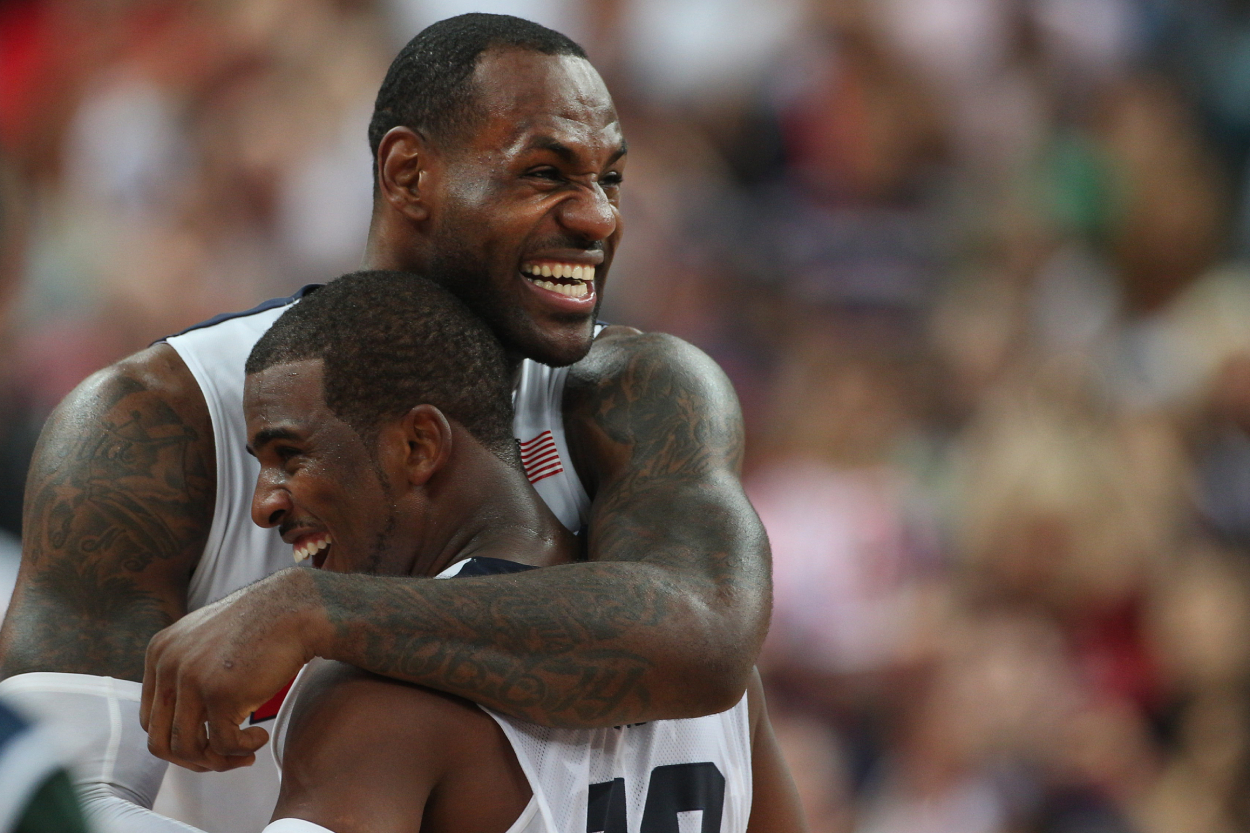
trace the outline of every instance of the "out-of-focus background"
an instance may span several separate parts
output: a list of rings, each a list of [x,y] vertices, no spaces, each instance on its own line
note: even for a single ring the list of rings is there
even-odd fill
[[[24,469],[45,415],[85,375],[196,321],[350,271],[359,261],[370,208],[370,166],[364,126],[389,59],[423,24],[467,9],[516,12],[556,27],[584,43],[614,92],[631,144],[624,207],[628,230],[608,287],[605,319],[680,335],[711,353],[737,384],[749,430],[746,483],[774,543],[777,606],[763,659],[774,719],[817,833],[1086,833],[1250,830],[1250,270],[1250,3],[1245,0],[525,0],[469,5],[460,0],[0,0],[0,527],[17,536]]]

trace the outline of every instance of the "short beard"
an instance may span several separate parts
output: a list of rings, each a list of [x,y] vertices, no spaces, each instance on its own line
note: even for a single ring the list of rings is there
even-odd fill
[[[466,252],[448,246],[439,248],[439,254],[432,258],[429,276],[452,294],[489,326],[514,363],[526,358],[554,367],[561,367],[573,364],[583,358],[589,351],[593,337],[588,335],[584,348],[563,355],[553,352],[537,325],[509,305],[502,302],[494,287],[482,279],[487,270],[463,266],[472,261]],[[601,296],[589,320],[596,321]]]

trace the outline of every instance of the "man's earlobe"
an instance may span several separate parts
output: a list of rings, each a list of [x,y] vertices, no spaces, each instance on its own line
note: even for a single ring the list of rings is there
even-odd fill
[[[436,407],[426,404],[413,407],[404,417],[403,423],[407,445],[406,469],[409,481],[414,485],[422,485],[444,466],[450,458],[452,446],[452,431],[447,417]]]
[[[379,188],[384,199],[396,210],[415,222],[421,222],[429,218],[428,191],[429,179],[427,170],[428,154],[426,144],[422,138],[410,128],[398,125],[386,133],[379,144],[377,156],[377,173]]]

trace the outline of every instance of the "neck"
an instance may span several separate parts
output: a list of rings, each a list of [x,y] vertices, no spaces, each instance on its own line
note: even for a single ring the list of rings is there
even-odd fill
[[[412,575],[434,576],[456,562],[472,557],[493,557],[539,567],[571,562],[577,557],[577,540],[555,517],[528,481],[518,464],[509,464],[477,443],[462,427],[455,425],[454,430],[453,457],[430,485],[431,504],[428,531],[413,563]]]
[[[413,271],[414,265],[399,257],[393,246],[386,245],[385,236],[377,233],[376,225],[377,219],[372,227],[366,245],[360,268],[364,270],[395,271]]]

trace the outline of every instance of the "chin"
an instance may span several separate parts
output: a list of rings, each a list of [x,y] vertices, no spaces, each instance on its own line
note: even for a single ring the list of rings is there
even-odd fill
[[[593,322],[584,332],[554,334],[550,333],[532,334],[527,338],[517,340],[515,350],[526,358],[554,367],[564,367],[578,362],[588,354],[593,343]]]
[[[593,344],[596,318],[592,315],[574,320],[547,320],[541,322],[527,316],[515,315],[496,331],[509,353],[554,367],[562,367],[573,364],[585,357]]]

